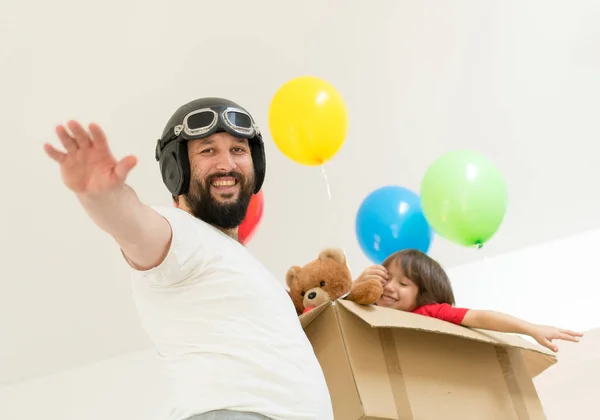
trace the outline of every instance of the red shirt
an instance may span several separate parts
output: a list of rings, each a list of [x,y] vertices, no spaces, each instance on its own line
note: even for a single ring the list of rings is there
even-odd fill
[[[414,313],[431,317],[456,324],[460,326],[464,318],[469,309],[461,308],[457,308],[445,303],[442,304],[432,304],[424,305],[415,309],[413,312]]]

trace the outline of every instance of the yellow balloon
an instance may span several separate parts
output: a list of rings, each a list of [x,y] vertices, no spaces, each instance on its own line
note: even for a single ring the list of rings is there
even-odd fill
[[[282,153],[292,160],[304,165],[313,166],[320,165],[334,156],[338,151],[344,142],[348,131],[348,115],[346,106],[340,93],[328,82],[312,76],[304,76],[290,80],[280,87],[272,99],[270,106],[268,119],[270,131],[274,142]]]

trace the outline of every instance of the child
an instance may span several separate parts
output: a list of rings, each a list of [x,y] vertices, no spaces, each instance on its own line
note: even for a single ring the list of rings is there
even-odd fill
[[[420,251],[411,249],[397,252],[388,257],[382,264],[369,267],[355,280],[359,282],[374,278],[380,280],[385,289],[376,305],[419,314],[436,318],[449,322],[467,327],[491,330],[495,331],[528,335],[534,339],[541,345],[557,353],[558,347],[551,342],[555,339],[577,342],[583,334],[550,326],[536,325],[495,311],[475,310],[454,307],[455,301],[449,278],[441,266],[434,260]]]

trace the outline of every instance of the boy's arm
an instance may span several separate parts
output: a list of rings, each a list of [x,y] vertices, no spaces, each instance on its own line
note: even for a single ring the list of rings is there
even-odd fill
[[[533,334],[536,326],[528,322],[499,312],[484,310],[468,310],[463,319],[462,325],[467,327],[491,330],[495,331],[528,335]]]
[[[583,334],[581,333],[549,326],[533,324],[515,317],[495,311],[481,310],[469,310],[465,315],[461,325],[472,328],[484,329],[501,332],[527,335],[532,337],[541,345],[548,348],[554,352],[558,352],[558,347],[552,343],[552,340],[557,339],[568,341],[577,342]]]

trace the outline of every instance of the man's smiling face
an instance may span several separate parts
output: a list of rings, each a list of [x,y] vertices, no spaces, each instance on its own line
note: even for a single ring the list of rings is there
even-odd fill
[[[225,229],[232,229],[240,225],[245,216],[255,185],[254,170],[250,147],[247,140],[236,138],[227,133],[220,132],[203,139],[195,140],[188,142],[188,154],[190,162],[191,176],[189,192],[183,196],[186,204],[193,215],[202,220],[217,227]]]

